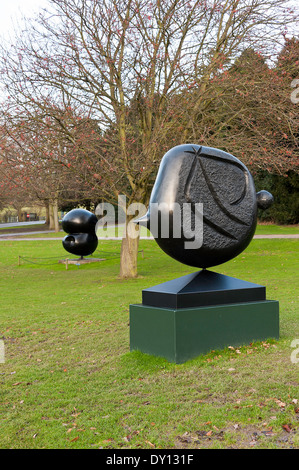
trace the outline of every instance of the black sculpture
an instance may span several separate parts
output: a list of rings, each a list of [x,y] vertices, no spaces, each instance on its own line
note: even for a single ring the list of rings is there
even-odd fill
[[[91,254],[95,251],[98,245],[98,239],[95,230],[98,219],[93,213],[83,209],[73,209],[65,215],[62,221],[62,227],[65,232],[68,233],[63,239],[62,243],[65,250],[75,255],[79,255],[82,258]]]
[[[153,207],[157,205],[158,229],[154,235],[156,242],[169,256],[187,265],[204,268],[219,265],[237,256],[248,246],[255,232],[257,220],[257,207],[266,208],[270,206],[273,201],[272,195],[266,191],[256,194],[254,183],[251,175],[245,165],[232,155],[217,149],[187,144],[175,147],[166,153],[162,160],[151,196],[147,214],[135,222],[151,230],[151,212]],[[203,204],[202,224],[203,234],[203,244],[197,249],[186,249],[185,242],[192,240],[183,235],[188,232],[184,224],[190,225],[193,234],[195,230],[196,206],[198,202]],[[175,204],[182,209],[185,203],[189,203],[191,207],[191,221],[183,217],[183,210],[180,211],[181,219],[181,236],[177,237],[171,230],[173,226],[173,208]],[[161,222],[169,217],[170,234],[168,238],[163,237]]]
[[[232,155],[217,149],[195,145],[187,144],[175,147],[165,154],[162,160],[151,196],[147,214],[134,222],[148,228],[163,251],[176,260],[184,264],[202,269],[198,271],[147,289],[142,290],[142,304],[130,305],[130,349],[164,357],[173,362],[181,363],[200,354],[230,346],[237,346],[259,340],[279,337],[279,305],[277,301],[267,300],[264,286],[241,280],[211,271],[207,268],[227,262],[241,253],[250,244],[256,228],[258,208],[267,209],[273,202],[273,196],[267,191],[256,192],[252,176],[244,164]],[[201,243],[192,243],[192,238]],[[188,207],[188,211],[184,213],[184,207]]]

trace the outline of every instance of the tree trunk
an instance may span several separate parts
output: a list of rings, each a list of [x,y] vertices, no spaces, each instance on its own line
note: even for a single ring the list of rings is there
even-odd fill
[[[46,212],[45,225],[48,225],[49,227],[50,223],[50,217],[49,204],[50,203],[46,202],[45,203]]]
[[[49,228],[50,230],[54,230],[55,229],[54,220],[53,206],[51,202],[49,202]]]
[[[57,199],[55,199],[53,205],[53,213],[54,225],[54,229],[56,233],[59,232],[59,226],[58,209],[58,203]]]
[[[18,216],[18,222],[21,222],[22,220],[22,208],[18,208],[17,210]]]
[[[125,232],[122,241],[121,251],[120,266],[120,278],[133,278],[137,277],[137,260],[138,256],[139,236],[139,227],[130,221],[134,218],[132,215],[126,215],[126,221]]]

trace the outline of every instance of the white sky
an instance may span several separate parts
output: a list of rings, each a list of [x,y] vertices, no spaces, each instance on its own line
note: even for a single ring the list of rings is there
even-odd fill
[[[0,0],[0,36],[9,39],[9,35],[13,37],[14,33],[14,27],[18,27],[18,20],[20,24],[21,16],[33,17],[41,9],[47,5],[47,0]],[[298,5],[298,0],[290,0],[290,4]]]
[[[0,35],[9,41],[9,37],[14,35],[14,30],[20,23],[22,16],[32,17],[42,8],[46,6],[47,2],[46,0],[0,0]]]

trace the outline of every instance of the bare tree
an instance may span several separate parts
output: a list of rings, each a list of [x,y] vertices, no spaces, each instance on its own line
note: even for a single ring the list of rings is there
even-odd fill
[[[49,228],[59,232],[58,209],[59,201],[63,193],[72,187],[69,178],[69,172],[66,157],[62,163],[61,154],[62,143],[61,136],[49,131],[47,127],[41,128],[41,120],[30,119],[26,121],[22,120],[17,125],[14,120],[10,121],[10,116],[6,111],[5,120],[1,128],[0,146],[1,164],[0,170],[2,175],[1,193],[5,195],[8,202],[19,210],[30,202],[34,202],[45,206],[47,215],[46,222]]]
[[[7,51],[2,51],[2,68],[8,93],[17,105],[20,113],[38,108],[52,115],[55,107],[80,109],[82,116],[97,121],[102,141],[95,146],[94,154],[101,167],[102,187],[106,199],[115,200],[120,193],[127,197],[127,203],[136,202],[147,203],[157,166],[163,154],[170,147],[194,137],[193,124],[209,106],[216,90],[213,80],[217,73],[230,65],[243,50],[251,46],[260,49],[266,54],[272,53],[281,33],[297,17],[285,0],[153,0],[50,0],[49,5],[50,10],[31,23],[15,45]],[[138,238],[126,236],[122,244],[120,276],[133,277],[137,275],[137,258]],[[196,101],[186,100],[186,92],[197,87]],[[63,123],[58,122],[62,132],[66,132],[70,141],[78,142],[71,131],[65,129]],[[127,223],[134,216],[128,214]]]

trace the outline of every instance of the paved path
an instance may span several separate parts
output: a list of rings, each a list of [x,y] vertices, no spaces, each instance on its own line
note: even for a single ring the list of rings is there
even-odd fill
[[[30,221],[22,222],[6,223],[2,223],[0,224],[0,228],[6,228],[24,226],[32,225],[36,225],[45,224],[45,221],[43,220],[39,221]]]
[[[45,241],[62,240],[64,237],[37,237],[31,236],[33,237],[22,238],[22,236],[31,234],[27,232],[22,233],[18,233],[18,235],[14,234],[0,234],[0,241],[5,241],[9,240],[14,241]],[[257,239],[299,239],[299,233],[296,234],[285,234],[263,235],[256,235],[252,238]],[[120,240],[122,237],[98,237],[98,240]],[[153,240],[153,237],[140,237],[141,240]],[[49,231],[45,232],[37,232],[40,233],[49,233]]]

